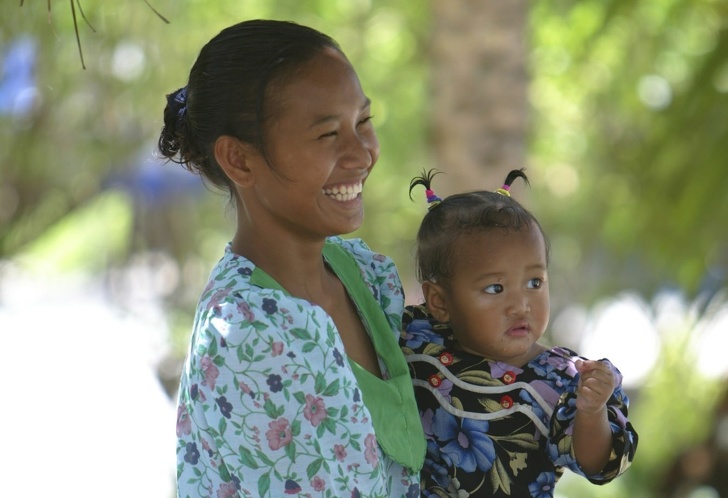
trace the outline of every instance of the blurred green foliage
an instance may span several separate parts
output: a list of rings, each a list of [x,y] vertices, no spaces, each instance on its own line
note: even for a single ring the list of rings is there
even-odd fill
[[[428,37],[430,14],[427,2],[404,0],[149,0],[171,24],[166,24],[142,1],[80,0],[90,27],[76,11],[86,70],[81,67],[69,3],[54,1],[49,15],[46,2],[27,0],[21,8],[16,0],[0,7],[0,56],[24,37],[36,44],[35,87],[27,96],[33,104],[28,112],[0,111],[0,260],[18,258],[40,272],[85,271],[100,273],[125,266],[137,254],[152,250],[167,253],[179,266],[176,285],[165,297],[178,355],[184,354],[194,305],[209,270],[233,232],[233,217],[226,199],[185,185],[180,166],[155,162],[153,155],[167,93],[182,86],[200,47],[222,28],[240,20],[263,17],[293,20],[323,30],[338,40],[358,71],[372,106],[383,153],[365,191],[367,221],[357,233],[374,249],[393,256],[405,281],[412,281],[412,248],[423,206],[410,201],[406,191],[412,176],[433,165],[428,133]],[[628,287],[648,298],[665,285],[677,287],[690,299],[725,288],[728,265],[728,119],[728,0],[535,0],[530,2],[532,127],[529,139],[529,171],[533,186],[532,206],[552,241],[552,291],[556,307],[571,300],[589,303]],[[666,339],[659,366],[634,400],[635,423],[642,437],[636,463],[623,479],[596,491],[565,482],[563,490],[573,496],[652,496],[651,486],[680,447],[703,436],[718,384],[689,374],[692,358],[685,356],[684,335]],[[153,188],[142,195],[122,188],[121,179],[151,182]],[[172,194],[159,194],[166,182],[185,187]],[[12,76],[6,68],[0,76],[0,94]],[[681,333],[691,334],[695,325],[686,324]],[[676,400],[675,385],[684,393]]]
[[[565,270],[579,269],[580,282],[572,282],[570,287],[592,298],[626,287],[637,289],[649,296],[662,286],[679,286],[692,298],[702,291],[713,292],[725,286],[728,263],[728,186],[726,145],[728,141],[728,34],[726,23],[728,2],[711,0],[614,1],[553,1],[534,2],[531,15],[533,43],[531,100],[536,114],[530,148],[534,168],[550,192],[539,195],[538,211],[555,237],[555,259],[563,248],[570,257],[559,260]]]

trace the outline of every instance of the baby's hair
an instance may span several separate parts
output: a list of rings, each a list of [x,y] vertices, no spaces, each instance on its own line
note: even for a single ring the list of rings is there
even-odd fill
[[[429,205],[428,211],[421,223],[417,236],[416,275],[419,281],[443,282],[452,276],[452,260],[454,243],[461,235],[479,231],[486,231],[494,229],[520,230],[531,225],[536,226],[544,237],[548,261],[548,241],[537,219],[510,195],[510,187],[517,177],[530,184],[525,172],[521,169],[509,172],[502,187],[495,191],[476,191],[452,195],[443,199],[436,196],[432,189],[432,179],[440,172],[433,170],[428,171],[413,179],[410,184],[410,199],[413,188],[419,185],[425,187]]]

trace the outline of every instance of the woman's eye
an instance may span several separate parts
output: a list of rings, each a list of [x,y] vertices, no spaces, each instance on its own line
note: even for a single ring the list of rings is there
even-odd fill
[[[530,280],[528,284],[528,288],[533,289],[537,289],[541,287],[544,281],[540,278],[535,278]]]
[[[337,135],[338,134],[337,131],[332,131],[321,134],[319,137],[320,139],[323,138],[333,137]]]
[[[363,124],[371,122],[373,116],[370,116],[366,117],[361,120],[360,120],[358,124]]]
[[[494,284],[487,286],[484,290],[485,293],[490,294],[495,294],[502,293],[503,291],[503,286],[500,284]]]

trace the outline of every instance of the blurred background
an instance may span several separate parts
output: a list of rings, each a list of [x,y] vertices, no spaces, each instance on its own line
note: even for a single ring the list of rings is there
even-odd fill
[[[496,189],[509,169],[525,167],[532,187],[515,184],[513,194],[538,216],[551,241],[552,318],[546,341],[573,348],[592,358],[609,357],[623,372],[640,441],[633,468],[615,482],[598,488],[567,472],[557,488],[559,498],[607,497],[728,498],[728,40],[728,0],[246,0],[6,1],[0,8],[0,370],[1,496],[173,497],[176,384],[186,349],[195,305],[208,274],[233,232],[234,215],[224,197],[206,189],[194,175],[154,157],[166,94],[182,86],[201,46],[226,26],[248,18],[277,18],[307,24],[334,36],[351,59],[371,100],[382,153],[365,191],[366,222],[355,236],[396,259],[410,304],[421,299],[411,263],[415,232],[426,209],[424,196],[408,197],[409,180],[426,168],[441,170],[435,187],[440,196],[473,189]]]

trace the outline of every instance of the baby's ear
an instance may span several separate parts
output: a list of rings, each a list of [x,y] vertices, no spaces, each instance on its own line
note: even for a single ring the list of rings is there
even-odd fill
[[[430,313],[436,320],[442,323],[446,323],[449,322],[449,311],[447,303],[446,294],[444,288],[439,284],[429,281],[422,282],[422,291]]]

